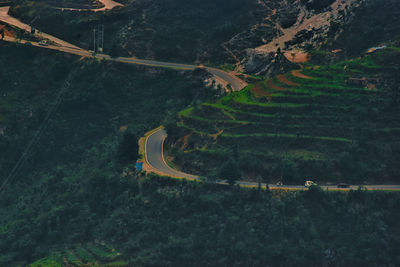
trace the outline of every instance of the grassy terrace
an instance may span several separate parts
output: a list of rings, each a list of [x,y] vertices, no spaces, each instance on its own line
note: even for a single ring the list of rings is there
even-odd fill
[[[121,254],[109,245],[103,242],[97,241],[95,243],[91,243],[71,249],[61,249],[57,251],[52,251],[52,256],[38,260],[28,266],[35,267],[74,266],[78,267],[83,266],[104,266],[102,267],[121,266],[119,267],[129,266],[129,264],[125,261],[120,260]]]
[[[178,134],[172,133],[173,137],[178,145],[170,152],[175,158],[176,163],[186,170],[207,175],[203,170],[208,168],[209,173],[215,172],[222,163],[233,157],[239,163],[243,176],[251,180],[260,175],[267,181],[274,181],[281,177],[288,182],[302,182],[305,177],[317,176],[321,180],[333,180],[374,181],[376,166],[384,164],[391,152],[396,153],[400,141],[399,134],[400,121],[396,109],[388,108],[390,97],[381,80],[394,73],[399,64],[384,64],[388,58],[398,58],[399,52],[396,48],[387,51],[357,59],[324,66],[305,65],[303,69],[265,79],[250,85],[242,91],[229,94],[213,103],[205,103],[186,109],[179,113]],[[378,82],[370,80],[367,84],[350,83],[349,78],[364,78],[371,79],[379,78]],[[360,164],[368,165],[362,173],[354,173],[350,160],[356,165]],[[208,157],[218,151],[219,157]],[[284,167],[289,159],[290,169]],[[363,155],[370,158],[371,162],[363,159]],[[378,153],[377,149],[384,149],[383,153]],[[316,171],[317,167],[322,169],[323,173]],[[319,155],[316,160],[315,154]]]

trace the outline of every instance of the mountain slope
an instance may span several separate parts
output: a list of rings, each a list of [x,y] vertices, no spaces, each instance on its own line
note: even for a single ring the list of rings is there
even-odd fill
[[[399,138],[400,123],[398,119],[399,99],[398,74],[400,70],[400,51],[398,47],[392,47],[380,52],[360,58],[331,65],[317,66],[309,64],[302,70],[294,70],[285,74],[255,82],[242,91],[229,95],[214,103],[205,103],[180,112],[176,124],[169,125],[171,156],[175,157],[175,163],[188,173],[196,173],[208,176],[215,176],[222,163],[232,157],[240,167],[244,178],[256,180],[259,175],[267,182],[302,183],[308,177],[321,181],[334,182],[345,181],[355,183],[369,182],[373,183],[398,182],[399,162]]]

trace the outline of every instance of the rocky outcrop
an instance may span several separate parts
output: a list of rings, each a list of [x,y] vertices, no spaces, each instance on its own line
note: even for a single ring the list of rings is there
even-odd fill
[[[263,75],[272,76],[280,73],[284,73],[288,71],[297,67],[297,65],[292,63],[288,60],[286,58],[280,51],[280,49],[277,50],[277,52],[272,52],[268,54],[261,53],[257,53],[257,51],[253,49],[247,49],[247,55],[241,63],[243,67],[244,72],[253,74],[258,75]]]
[[[280,50],[286,52],[300,51],[323,46],[329,38],[334,38],[340,32],[341,27],[335,24],[339,22],[344,23],[351,17],[351,9],[356,7],[363,1],[348,0],[344,1],[340,0],[328,0],[324,1],[316,0],[304,0],[299,1],[282,1],[287,4],[276,9],[265,18],[275,31],[271,31],[268,39],[264,38],[265,43],[253,49],[245,49],[246,52],[241,61],[241,69],[252,74],[276,74],[286,67],[291,64],[288,60],[281,57],[277,57],[277,51]],[[291,13],[295,19],[289,19]],[[269,2],[264,2],[264,5],[268,6]],[[332,23],[339,27],[331,27]],[[287,23],[282,26],[282,22]],[[236,39],[236,44],[240,41]]]
[[[311,10],[320,11],[324,9],[329,7],[331,4],[335,2],[335,0],[301,0],[301,3],[306,6],[306,8]]]

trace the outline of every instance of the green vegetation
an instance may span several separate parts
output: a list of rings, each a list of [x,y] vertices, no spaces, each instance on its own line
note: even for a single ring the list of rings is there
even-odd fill
[[[175,71],[156,69],[146,72],[144,68],[108,62],[98,62],[91,60],[78,61],[78,57],[60,54],[38,48],[2,44],[0,66],[2,70],[0,74],[2,95],[0,99],[0,148],[2,152],[0,156],[0,178],[6,177],[19,158],[45,117],[48,110],[53,106],[64,83],[68,80],[71,85],[64,94],[63,98],[46,131],[43,132],[40,142],[34,148],[35,156],[26,161],[24,172],[33,169],[39,172],[58,169],[57,173],[71,173],[75,164],[83,164],[89,166],[96,161],[96,153],[103,153],[104,157],[115,155],[113,162],[124,165],[135,161],[137,150],[137,139],[150,129],[159,126],[167,117],[184,108],[195,99],[199,101],[206,98],[210,93],[203,87],[202,80],[192,76],[189,72],[183,75]],[[32,63],[28,66],[24,63],[28,58]],[[39,174],[32,174],[29,179],[33,179]],[[125,129],[127,133],[124,138]]]
[[[94,0],[96,1],[84,0],[37,0],[39,1],[35,1],[35,4],[43,5],[47,5],[51,7],[60,8],[70,8],[87,9],[91,9],[104,7],[104,6],[100,1]]]
[[[220,69],[222,69],[226,71],[233,71],[235,69],[235,65],[233,64],[224,64],[220,66]]]
[[[61,36],[65,40],[86,49],[93,49],[93,29],[99,24],[105,24],[105,52],[114,55],[134,55],[140,58],[156,59],[175,62],[202,63],[218,65],[233,61],[220,44],[229,40],[238,33],[249,28],[261,14],[257,14],[257,2],[252,0],[174,0],[152,1],[145,0],[125,1],[125,8],[116,8],[110,11],[94,13],[90,12],[76,12],[55,10],[50,0],[40,1],[18,0],[13,3],[10,13],[23,21],[29,23],[35,18],[34,26],[42,31],[57,36]],[[77,7],[81,7],[82,3],[77,3]]]
[[[22,45],[2,43],[0,47],[1,89],[0,110],[0,184],[7,182],[0,193],[0,236],[1,266],[18,261],[28,263],[47,255],[50,247],[63,244],[77,246],[77,242],[92,241],[87,235],[93,221],[90,216],[96,216],[96,221],[101,219],[94,214],[101,211],[96,209],[92,214],[88,205],[87,193],[75,186],[85,181],[91,181],[86,187],[96,197],[90,201],[95,208],[100,202],[108,203],[108,189],[104,187],[110,180],[120,181],[122,175],[131,173],[137,153],[137,140],[132,136],[141,136],[150,129],[159,126],[168,117],[189,105],[195,99],[202,101],[206,100],[210,92],[203,87],[203,81],[189,72],[179,72],[168,70],[138,67],[110,62],[100,62]],[[35,136],[48,112],[61,96],[61,100],[44,129],[40,133],[40,140],[34,143],[24,163],[10,179],[6,179],[28,145],[30,140]],[[70,262],[92,261],[91,253],[78,250],[68,256]],[[70,192],[81,192],[76,200],[72,200]],[[60,95],[67,81],[71,85]],[[135,151],[128,151],[124,148],[130,148]],[[27,65],[27,58],[31,63]]]
[[[138,139],[134,134],[127,132],[125,132],[122,139],[121,143],[119,145],[117,155],[117,159],[118,163],[125,165],[131,162],[135,162],[137,160],[138,156],[138,152],[139,148],[138,143]]]
[[[226,96],[214,103],[204,103],[180,113],[179,122],[176,127],[173,122],[168,125],[167,129],[170,134],[170,142],[175,144],[169,153],[175,158],[175,163],[189,173],[196,173],[213,178],[224,162],[228,162],[234,147],[238,146],[239,156],[237,160],[243,179],[257,180],[260,175],[266,182],[303,183],[307,176],[320,181],[335,182],[346,181],[352,183],[375,183],[398,182],[400,145],[399,135],[400,123],[398,119],[399,103],[398,74],[400,70],[400,54],[397,49],[391,48],[375,54],[357,59],[324,66],[316,66],[309,64],[300,71],[294,71],[250,85],[244,90]],[[213,151],[219,151],[217,156]],[[292,171],[285,171],[288,167]]]
[[[344,23],[339,21],[331,25],[331,30],[332,34],[328,40],[326,40],[327,46],[332,49],[342,48],[348,56],[354,56],[363,53],[369,48],[375,46],[381,42],[389,40],[397,40],[400,36],[400,28],[398,11],[400,7],[400,2],[396,0],[388,0],[384,1],[376,0],[369,0],[363,2],[361,6],[354,11],[348,23]],[[337,38],[335,33],[339,29],[343,31]]]
[[[51,258],[46,258],[39,260],[34,262],[34,263],[29,265],[29,267],[61,267],[63,266],[61,262],[58,261]]]
[[[18,200],[8,207],[7,218],[1,217],[2,225],[7,225],[7,231],[0,234],[1,265],[14,266],[16,262],[33,262],[42,257],[41,262],[69,263],[74,266],[83,266],[89,263],[100,266],[149,266],[160,265],[181,266],[195,262],[197,267],[211,264],[215,266],[240,265],[317,266],[328,264],[333,266],[366,265],[399,265],[399,213],[400,197],[399,193],[357,191],[345,192],[325,192],[316,187],[306,191],[293,192],[254,190],[174,180],[152,176],[143,179],[136,176],[122,177],[118,175],[108,177],[100,184],[98,180],[101,175],[97,174],[83,179],[71,177],[53,180],[52,190],[42,199],[20,188],[25,193],[18,196]],[[29,190],[43,189],[43,183],[31,186]],[[9,215],[14,208],[24,207],[24,211]],[[2,196],[1,203],[12,201]],[[52,209],[38,208],[39,203]],[[116,247],[118,252],[112,249],[111,244]]]
[[[129,262],[122,260],[120,260],[122,256],[120,252],[116,252],[116,250],[108,245],[103,241],[97,241],[97,240],[93,243],[89,243],[83,246],[74,247],[70,249],[65,250],[54,248],[49,254],[50,256],[38,260],[33,263],[28,265],[30,267],[48,267],[75,266],[79,267],[88,266],[96,266],[107,267],[118,266],[125,267],[129,266]]]
[[[274,103],[273,93],[270,101],[256,94],[257,84],[213,103],[199,80],[189,72],[180,74],[174,71],[153,69],[145,71],[140,67],[83,59],[30,47],[2,44],[0,61],[3,98],[0,103],[1,125],[1,177],[7,175],[38,128],[66,80],[71,81],[61,103],[25,165],[0,193],[0,266],[17,266],[31,263],[35,266],[84,266],[89,264],[100,266],[123,266],[186,265],[194,262],[198,265],[248,265],[313,266],[326,264],[339,266],[375,264],[399,265],[399,193],[357,191],[345,192],[324,192],[318,188],[297,192],[251,190],[205,183],[191,183],[135,173],[131,168],[135,155],[123,151],[121,143],[131,144],[131,133],[139,137],[148,129],[169,121],[192,102],[192,108],[180,113],[181,124],[203,132],[203,136],[191,133],[187,143],[196,153],[188,152],[184,157],[192,157],[194,162],[202,157],[211,157],[217,162],[227,162],[220,172],[214,171],[213,178],[227,177],[237,179],[239,173],[243,175],[266,173],[263,158],[281,156],[281,160],[276,163],[283,177],[302,179],[302,171],[298,166],[298,158],[318,163],[314,170],[323,172],[331,151],[359,143],[357,136],[343,136],[330,129],[319,135],[320,126],[329,127],[330,123],[342,122],[335,112],[348,103],[364,103],[365,98],[380,98],[380,105],[386,108],[380,113],[388,114],[398,107],[397,91],[381,88],[372,92],[356,86],[320,89],[288,74],[287,78],[300,84],[310,94],[280,90],[275,97],[290,96],[324,97],[328,108],[304,114],[298,112],[302,107],[290,102]],[[345,62],[329,67],[330,75],[338,78],[332,83],[324,75],[324,67],[303,69],[303,74],[318,76],[312,83],[338,84],[364,65],[374,65],[374,73],[381,73],[375,68],[385,62],[386,74],[391,70],[390,59],[396,60],[396,53],[374,55],[375,66],[368,58],[356,64]],[[287,129],[303,129],[305,122],[317,122],[311,132],[298,137]],[[394,118],[383,118],[377,122],[387,126],[379,132],[388,136],[389,145],[395,128],[386,123]],[[209,139],[216,144],[198,147],[209,133],[210,123],[218,124]],[[303,145],[292,151],[281,151],[282,139],[295,147],[300,139]],[[341,158],[349,169],[353,168],[354,156],[348,152]],[[347,112],[359,119],[358,106]],[[264,154],[263,147],[269,139],[268,147],[272,152]],[[169,123],[174,130],[179,132],[182,127]],[[340,64],[350,66],[346,75]],[[193,106],[193,99],[207,103]],[[391,94],[391,102],[387,102],[385,94]],[[320,145],[314,148],[309,150],[309,143]],[[356,99],[346,99],[347,92]],[[27,57],[32,65],[25,65]],[[368,149],[361,151],[368,157]],[[335,95],[343,96],[339,102]],[[383,78],[389,82],[391,76]]]
[[[53,35],[73,44],[88,50],[93,50],[93,29],[99,25],[103,21],[111,21],[116,20],[112,14],[108,14],[89,12],[82,12],[62,11],[55,8],[44,3],[29,1],[19,0],[14,2],[8,13],[13,16],[28,24],[33,26],[39,30]],[[105,38],[104,45],[105,50],[111,51],[112,46],[113,44],[114,36],[109,35]],[[106,33],[117,32],[118,29],[110,22],[105,29]],[[80,6],[78,2],[77,6]]]
[[[238,180],[241,178],[240,170],[239,170],[237,165],[233,159],[231,159],[222,165],[218,178],[225,179],[227,179],[230,185],[232,185]]]
[[[160,69],[87,59],[28,46],[1,42],[0,49],[0,266],[105,266],[384,266],[400,266],[400,194],[396,192],[370,192],[365,190],[331,191],[315,186],[299,191],[252,189],[215,184],[216,179],[225,179],[232,185],[238,179],[303,184],[306,178],[316,182],[377,183],[399,183],[400,135],[399,109],[400,105],[400,42],[391,42],[388,49],[357,59],[325,64],[330,53],[313,50],[318,65],[307,62],[302,69],[274,77],[246,76],[250,84],[247,88],[215,100],[211,91],[203,86],[204,73]],[[16,0],[10,12],[28,23],[36,18],[37,28],[89,49],[93,27],[104,22],[106,35],[105,47],[113,56],[128,55],[181,62],[209,63],[231,71],[235,62],[228,48],[241,59],[247,48],[267,42],[278,31],[272,23],[255,25],[275,10],[277,14],[272,20],[279,20],[283,28],[292,25],[299,9],[289,10],[293,1],[271,1],[266,8],[265,1],[241,0],[123,0],[127,7],[102,13],[61,12],[50,7],[56,5],[82,7],[99,3],[44,0],[40,1]],[[167,143],[173,166],[205,176],[200,183],[176,180],[135,171],[134,164],[138,154],[137,138],[162,123],[170,133]],[[387,38],[381,35],[382,25],[373,18],[364,26],[356,26],[369,18],[357,15],[336,40],[346,51],[346,55],[359,53],[365,46]],[[368,9],[391,10],[380,22],[396,20],[396,0],[389,0],[380,7],[370,3]],[[324,9],[332,0],[301,0],[307,7],[318,12]],[[40,137],[16,172],[11,172],[34,136]],[[372,40],[355,47],[348,45],[349,40],[355,44],[372,31]],[[389,32],[396,32],[399,26],[386,23]],[[282,8],[281,3],[288,4],[289,8]]]

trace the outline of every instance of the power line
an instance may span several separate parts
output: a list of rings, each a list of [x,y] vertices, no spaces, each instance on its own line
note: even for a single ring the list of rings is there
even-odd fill
[[[21,169],[25,163],[28,158],[34,147],[40,139],[50,122],[52,117],[62,101],[63,94],[70,86],[70,81],[75,73],[76,72],[70,73],[59,92],[53,105],[48,111],[43,121],[26,148],[23,152],[21,156],[13,168],[0,187],[0,194],[4,188],[8,183],[8,182],[12,180]]]
[[[93,51],[95,54],[97,50],[96,47],[96,29],[93,29],[93,43],[94,41],[93,46]]]

